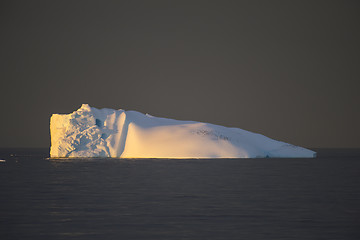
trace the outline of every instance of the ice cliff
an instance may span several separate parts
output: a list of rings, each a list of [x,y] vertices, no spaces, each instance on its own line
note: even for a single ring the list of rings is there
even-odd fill
[[[54,158],[59,157],[87,157],[142,158],[242,158],[291,157],[308,158],[315,157],[316,153],[307,149],[271,139],[262,135],[236,128],[230,128],[212,124],[192,121],[184,121],[155,117],[135,111],[130,111],[107,109],[98,109],[91,107],[87,104],[83,104],[80,109],[70,114],[53,114],[50,121],[51,143],[50,157]]]

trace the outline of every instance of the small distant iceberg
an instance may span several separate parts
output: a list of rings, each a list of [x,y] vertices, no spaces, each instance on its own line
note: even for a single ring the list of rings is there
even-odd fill
[[[183,121],[156,117],[135,111],[131,111],[107,109],[99,109],[91,107],[87,104],[83,104],[80,109],[69,114],[52,114],[50,121],[51,145],[50,158],[93,158],[97,157],[112,158],[237,158],[311,158],[316,157],[316,152],[283,142],[274,140],[260,134],[254,133],[237,128],[231,128],[212,124],[193,121]]]

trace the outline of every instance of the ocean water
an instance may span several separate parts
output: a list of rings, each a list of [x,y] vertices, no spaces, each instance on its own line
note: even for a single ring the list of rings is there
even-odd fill
[[[49,149],[0,149],[0,158],[7,162],[0,162],[0,239],[181,239],[278,239],[360,239],[360,149],[314,149],[319,153],[316,159],[261,159],[155,160],[98,159],[92,160],[47,160]]]

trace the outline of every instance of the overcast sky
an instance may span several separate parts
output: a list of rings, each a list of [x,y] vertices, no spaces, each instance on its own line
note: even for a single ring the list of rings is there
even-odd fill
[[[86,103],[99,108],[103,107],[138,111],[156,116],[187,120],[195,120],[239,128],[260,133],[275,139],[307,147],[360,147],[360,77],[360,1],[355,1],[194,1],[0,1],[0,37],[1,118],[0,147],[50,147],[49,120],[52,113],[70,113]]]

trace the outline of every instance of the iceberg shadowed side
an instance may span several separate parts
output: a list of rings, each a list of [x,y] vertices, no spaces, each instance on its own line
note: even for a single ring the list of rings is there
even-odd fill
[[[53,114],[50,121],[51,144],[50,157],[55,158],[63,157],[68,158],[87,157],[85,158],[100,157],[123,158],[263,158],[267,157],[274,158],[312,158],[316,156],[315,152],[307,149],[271,139],[262,135],[236,128],[232,128],[206,123],[191,121],[184,121],[155,117],[135,111],[130,111],[107,109],[98,109],[91,107],[87,104],[83,104],[80,109],[69,114]]]

